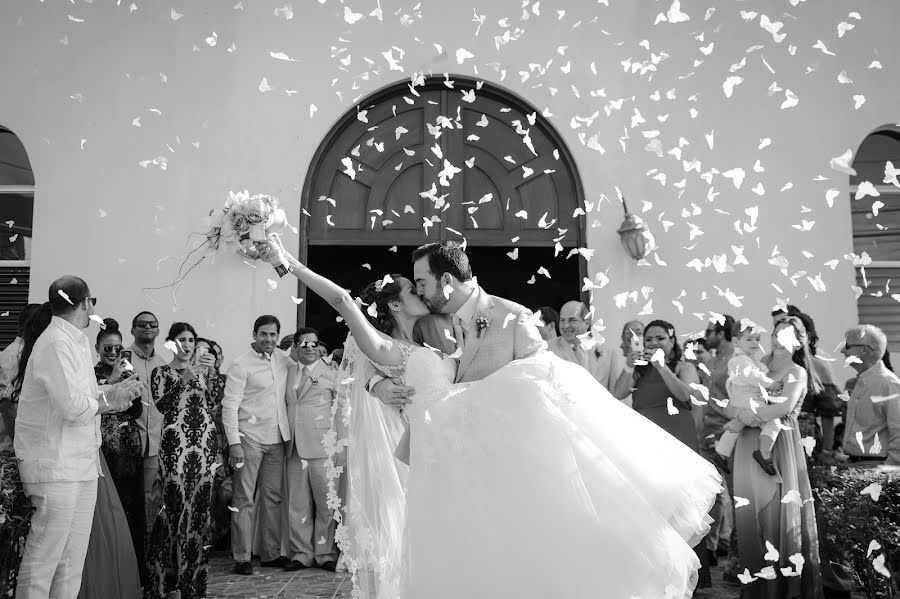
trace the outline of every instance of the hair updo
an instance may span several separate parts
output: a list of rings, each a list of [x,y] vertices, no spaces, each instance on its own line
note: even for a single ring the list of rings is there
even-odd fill
[[[362,309],[376,328],[387,335],[391,335],[396,323],[389,306],[390,302],[399,300],[402,290],[399,280],[404,277],[399,274],[391,274],[392,281],[383,285],[383,279],[371,283],[361,292],[360,297],[364,304]],[[375,316],[367,309],[370,305],[375,305]]]
[[[122,337],[118,322],[112,318],[104,318],[103,321],[104,326],[98,333],[95,344],[100,345],[103,340],[110,336],[116,335],[121,339]]]

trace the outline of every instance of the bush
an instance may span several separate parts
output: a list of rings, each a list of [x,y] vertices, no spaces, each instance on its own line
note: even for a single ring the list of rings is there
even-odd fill
[[[30,501],[25,495],[19,476],[18,463],[13,450],[0,451],[0,597],[13,597],[15,593],[17,574],[29,529],[33,508]]]
[[[900,598],[900,470],[892,472],[860,468],[837,469],[826,467],[813,467],[810,471],[810,479],[814,490],[820,546],[821,561],[839,563],[848,567],[856,582],[870,599]],[[873,492],[879,496],[877,502],[872,496]]]

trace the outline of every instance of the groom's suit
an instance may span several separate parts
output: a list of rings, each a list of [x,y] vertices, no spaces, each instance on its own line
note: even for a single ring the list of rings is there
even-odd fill
[[[483,379],[514,360],[530,356],[547,348],[532,320],[532,311],[516,303],[487,293],[478,285],[472,294],[455,315],[437,314],[425,317],[417,322],[414,333],[415,340],[445,350],[449,342],[446,336],[459,337],[459,333],[454,334],[454,316],[458,318],[458,331],[461,330],[463,339],[456,342],[462,345],[462,353],[460,357],[455,382],[469,382]]]

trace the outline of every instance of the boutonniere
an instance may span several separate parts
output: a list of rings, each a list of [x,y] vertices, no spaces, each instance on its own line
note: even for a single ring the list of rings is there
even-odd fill
[[[485,316],[480,316],[476,319],[477,333],[477,338],[480,339],[483,333],[489,326],[489,321]]]
[[[595,345],[594,349],[595,357],[599,359],[602,355],[602,349],[597,345]]]

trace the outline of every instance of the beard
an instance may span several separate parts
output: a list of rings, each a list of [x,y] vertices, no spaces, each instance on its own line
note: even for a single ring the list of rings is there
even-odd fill
[[[442,312],[442,308],[446,305],[448,301],[440,291],[432,296],[420,296],[426,306],[432,314],[439,314]]]

